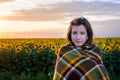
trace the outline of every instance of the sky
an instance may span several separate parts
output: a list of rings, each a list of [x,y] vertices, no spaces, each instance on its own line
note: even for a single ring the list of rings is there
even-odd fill
[[[67,30],[71,21],[75,18],[80,17],[84,17],[88,19],[92,26],[94,33],[94,37],[120,37],[120,0],[0,0],[0,38],[66,38]]]

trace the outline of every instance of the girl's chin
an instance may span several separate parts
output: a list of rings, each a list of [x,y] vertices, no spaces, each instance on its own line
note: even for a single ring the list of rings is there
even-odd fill
[[[82,49],[81,46],[76,46],[77,49]]]
[[[83,45],[76,45],[76,47],[81,47]]]
[[[82,46],[76,46],[76,48],[80,48]]]

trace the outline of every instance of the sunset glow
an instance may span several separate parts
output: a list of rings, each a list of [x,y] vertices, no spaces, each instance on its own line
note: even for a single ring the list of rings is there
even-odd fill
[[[79,0],[63,0],[65,1],[57,0],[58,1],[50,0],[2,0],[4,1],[0,1],[0,38],[41,38],[45,37],[46,38],[57,37],[55,38],[60,37],[65,38],[66,36],[67,29],[69,25],[70,21],[77,17],[86,17],[90,22],[93,28],[95,37],[120,37],[120,32],[119,34],[120,26],[119,28],[120,22],[120,1],[114,0],[99,0],[101,1],[95,0],[83,0],[85,1]]]

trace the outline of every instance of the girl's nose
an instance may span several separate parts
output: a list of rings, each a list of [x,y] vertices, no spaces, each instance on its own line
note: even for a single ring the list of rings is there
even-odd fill
[[[80,35],[77,35],[76,38],[77,39],[79,40],[81,37]]]

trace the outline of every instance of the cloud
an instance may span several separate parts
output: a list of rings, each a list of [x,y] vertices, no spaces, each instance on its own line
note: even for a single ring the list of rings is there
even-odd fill
[[[3,3],[15,1],[16,0],[0,0],[0,4]]]
[[[64,29],[53,29],[49,30],[44,30],[34,31],[30,31],[16,32],[6,32],[0,33],[0,38],[65,38],[66,36],[66,30]]]
[[[120,31],[119,33],[120,27],[119,28],[120,22],[119,24],[120,20],[108,20],[106,21],[101,21],[97,22],[99,21],[95,22],[92,22],[91,25],[92,25],[95,36],[96,38],[96,36],[99,37],[114,37],[112,36],[116,37],[120,37]]]
[[[71,2],[64,2],[53,4],[40,4],[38,5],[34,8],[32,8],[28,10],[20,9],[22,10],[13,10],[14,14],[13,15],[0,17],[0,19],[9,20],[27,21],[60,21],[64,20],[73,19],[74,17],[85,16],[89,17],[89,16],[93,17],[91,16],[100,16],[98,17],[105,16],[109,16],[110,18],[108,19],[112,19],[111,17],[119,17],[120,19],[120,5],[119,3],[105,2],[101,2],[93,1],[89,2],[77,1],[73,1]]]

